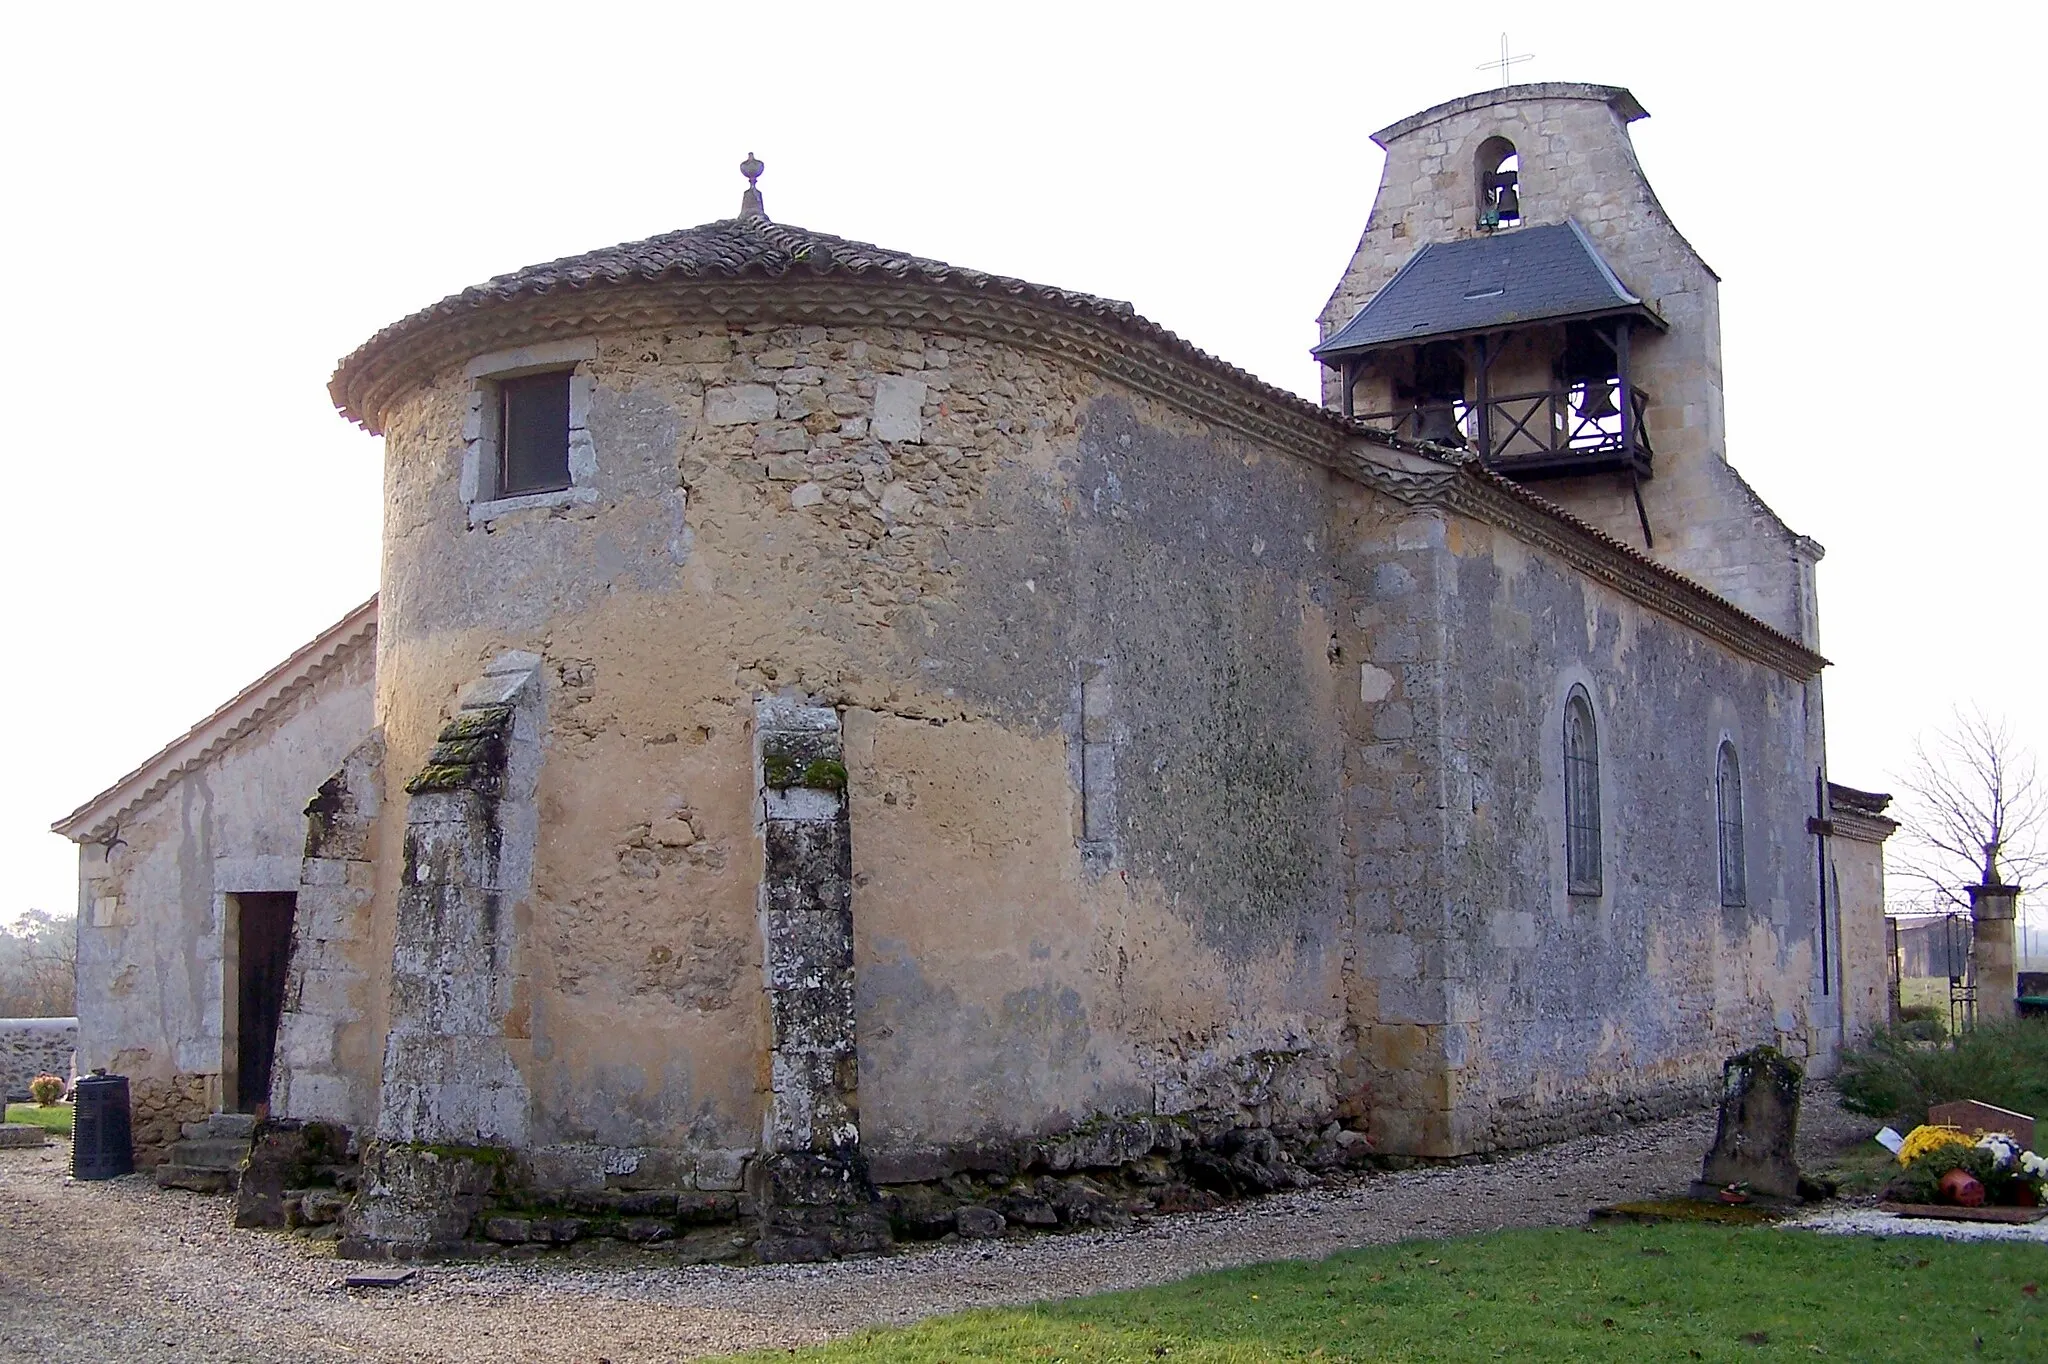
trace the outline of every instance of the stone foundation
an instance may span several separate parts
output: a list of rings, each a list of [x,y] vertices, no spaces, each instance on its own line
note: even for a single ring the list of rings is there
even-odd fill
[[[1719,1076],[1704,1075],[1635,1086],[1625,1092],[1580,1094],[1543,1105],[1504,1103],[1489,1110],[1469,1146],[1474,1152],[1486,1153],[1524,1149],[1596,1133],[1609,1133],[1712,1107],[1719,1088]]]
[[[708,1163],[678,1152],[605,1161],[612,1171],[571,1189],[545,1183],[571,1172],[561,1152],[526,1153],[385,1144],[367,1154],[339,1248],[345,1257],[388,1258],[530,1254],[599,1238],[658,1248],[684,1262],[803,1262],[885,1252],[898,1242],[958,1237],[983,1240],[1017,1230],[1122,1229],[1147,1216],[1212,1208],[1234,1198],[1303,1187],[1371,1160],[1366,1138],[1333,1122],[1247,1127],[1213,1116],[1101,1119],[1054,1138],[921,1151],[868,1165],[857,1154],[805,1156],[785,1152],[749,1159],[738,1189],[649,1186],[652,1179],[681,1176]],[[724,1182],[725,1152],[708,1162]],[[422,1225],[419,1209],[435,1208],[432,1227]],[[586,1175],[599,1167],[578,1160],[573,1167]]]
[[[130,1077],[131,1130],[136,1164],[139,1169],[162,1164],[171,1146],[182,1139],[184,1125],[203,1121],[211,1111],[210,1092],[218,1081],[216,1076],[198,1073],[179,1073],[166,1080],[153,1077]]]

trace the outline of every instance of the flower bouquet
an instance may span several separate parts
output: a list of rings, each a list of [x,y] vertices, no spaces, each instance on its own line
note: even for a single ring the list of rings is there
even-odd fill
[[[2044,1184],[2048,1184],[2048,1159],[2021,1147],[2011,1135],[2003,1133],[1968,1134],[1955,1127],[1930,1124],[1919,1126],[1906,1136],[1896,1155],[1902,1171],[1885,1190],[1886,1203],[1911,1208],[1980,1209],[2032,1209],[2040,1206]]]

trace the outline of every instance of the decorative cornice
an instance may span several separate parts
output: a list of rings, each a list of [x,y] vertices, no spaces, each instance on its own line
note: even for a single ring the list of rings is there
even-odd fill
[[[336,405],[379,434],[394,402],[408,387],[463,364],[475,353],[560,337],[709,323],[855,326],[941,330],[1044,353],[1113,378],[1252,437],[1329,465],[1350,426],[1341,416],[1213,357],[1132,312],[1068,308],[1022,293],[829,277],[624,284],[521,299],[421,323],[351,363],[332,385]]]
[[[1592,579],[1758,663],[1802,682],[1818,675],[1828,660],[1678,573],[1642,555],[1508,479],[1486,470],[1475,458],[1428,454],[1440,467],[1417,470],[1392,467],[1377,459],[1360,457],[1356,462],[1358,480],[1406,505],[1432,507],[1468,516],[1506,531],[1529,544],[1555,555]]]
[[[1831,819],[1834,834],[1873,844],[1881,844],[1900,827],[1899,822],[1881,815],[1871,815],[1836,807],[1832,812]]]
[[[132,810],[154,798],[172,782],[240,739],[376,638],[378,599],[373,596],[128,774],[51,826],[54,831],[80,843],[96,842]]]

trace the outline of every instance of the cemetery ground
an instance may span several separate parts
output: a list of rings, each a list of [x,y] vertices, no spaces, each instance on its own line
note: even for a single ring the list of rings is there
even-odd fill
[[[1086,1232],[919,1246],[895,1257],[820,1265],[683,1268],[653,1252],[588,1242],[541,1260],[427,1264],[415,1282],[394,1290],[347,1290],[330,1241],[229,1228],[227,1200],[156,1188],[143,1176],[76,1185],[65,1180],[66,1145],[0,1152],[0,1359],[166,1361],[555,1360],[628,1364],[827,1346],[814,1360],[1167,1359],[1202,1361],[1305,1358],[1480,1359],[1815,1358],[2048,1358],[2041,1306],[2025,1286],[2048,1280],[2048,1251],[2037,1245],[1948,1245],[1924,1238],[1824,1237],[1789,1231],[1627,1226],[1584,1230],[1589,1207],[1683,1192],[1713,1136],[1714,1114],[1705,1112],[1476,1164],[1381,1173],[1202,1213],[1158,1218],[1125,1233]],[[1801,1162],[1820,1170],[1859,1156],[1874,1123],[1842,1112],[1827,1088],[1814,1086],[1802,1106]],[[877,1340],[853,1333],[901,1326],[913,1332]]]
[[[2048,1276],[2048,1250],[2033,1244],[1952,1244],[1704,1226],[1605,1224],[1431,1240],[1205,1275],[1157,1288],[1029,1308],[971,1313],[796,1352],[758,1352],[743,1359],[811,1364],[961,1364],[983,1360],[1151,1361],[1226,1364],[1279,1360],[1358,1361],[1786,1359],[1820,1356],[1859,1361],[1971,1358],[2037,1361],[2048,1357],[2048,1308],[2039,1299],[2039,1282]]]
[[[68,1136],[72,1132],[73,1106],[67,1102],[45,1106],[33,1103],[12,1103],[4,1105],[4,1121],[10,1123],[25,1123],[35,1125],[57,1134]]]

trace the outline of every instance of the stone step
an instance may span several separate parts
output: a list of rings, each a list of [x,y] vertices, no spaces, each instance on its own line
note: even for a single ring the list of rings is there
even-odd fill
[[[186,1140],[237,1139],[247,1143],[253,1136],[256,1122],[255,1115],[238,1113],[214,1113],[200,1120],[181,1124],[181,1134]]]
[[[155,1180],[159,1188],[181,1188],[201,1193],[216,1194],[233,1193],[238,1186],[239,1176],[237,1171],[188,1167],[172,1163],[167,1163],[156,1167]]]
[[[179,1141],[169,1148],[167,1163],[193,1169],[236,1171],[249,1155],[250,1145],[248,1139],[220,1138],[204,1138]]]

